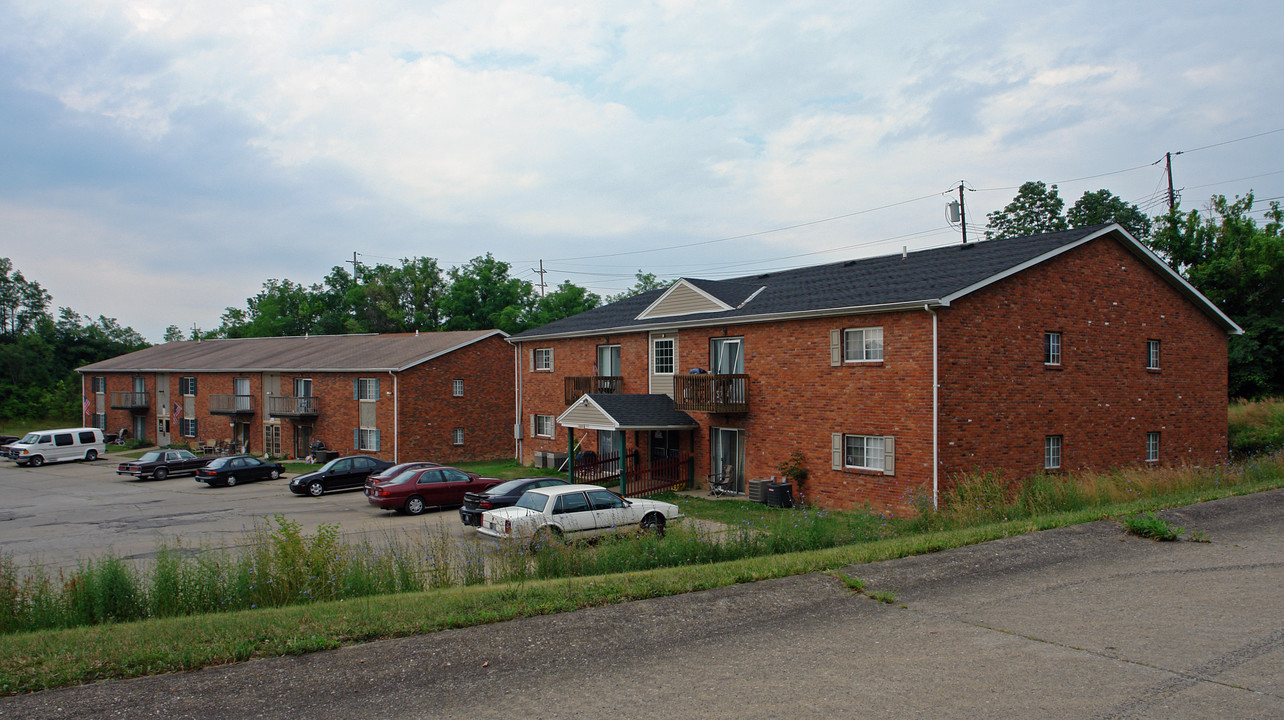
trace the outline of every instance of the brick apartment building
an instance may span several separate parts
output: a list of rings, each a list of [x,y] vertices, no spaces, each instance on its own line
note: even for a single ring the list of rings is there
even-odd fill
[[[1227,337],[1241,329],[1150,251],[1116,224],[1029,237],[981,242],[717,281],[689,279],[512,336],[518,357],[519,458],[526,463],[574,448],[604,455],[635,454],[642,464],[664,457],[688,457],[698,484],[712,474],[728,474],[739,491],[749,479],[781,475],[778,466],[798,450],[809,473],[804,489],[809,500],[831,508],[867,505],[878,511],[907,513],[916,498],[933,500],[950,479],[974,469],[996,470],[1011,478],[1043,472],[1136,465],[1208,464],[1227,457]]]
[[[113,431],[122,428],[161,445],[184,443],[192,446],[225,443],[253,452],[294,457],[306,456],[314,439],[343,454],[364,453],[395,461],[431,460],[445,463],[511,457],[513,444],[511,417],[514,394],[512,351],[501,330],[427,333],[228,339],[166,343],[80,368],[87,424]]]

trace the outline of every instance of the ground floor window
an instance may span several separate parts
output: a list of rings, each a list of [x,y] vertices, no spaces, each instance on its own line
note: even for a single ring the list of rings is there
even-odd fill
[[[372,428],[358,428],[355,433],[354,443],[355,449],[366,451],[380,451],[380,435],[379,430]]]
[[[105,413],[93,413],[92,427],[105,431],[106,429]]]
[[[183,437],[192,438],[197,438],[197,418],[184,418],[180,420],[180,432]]]
[[[455,428],[452,433],[452,445],[460,445],[464,444],[464,428]]]
[[[1062,464],[1062,446],[1063,436],[1059,435],[1050,435],[1045,437],[1045,458],[1044,465],[1045,469],[1059,469]]]
[[[1146,462],[1157,462],[1159,458],[1160,436],[1160,432],[1148,432],[1146,439]]]
[[[554,437],[554,416],[550,415],[534,415],[534,434],[539,437],[551,438]]]

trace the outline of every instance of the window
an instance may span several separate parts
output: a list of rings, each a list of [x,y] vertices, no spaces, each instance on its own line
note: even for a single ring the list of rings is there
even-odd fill
[[[105,376],[96,376],[91,378],[91,392],[96,393],[105,393]]]
[[[1159,458],[1160,432],[1148,432],[1146,438],[1146,462],[1158,462]]]
[[[179,395],[192,396],[196,395],[197,388],[196,381],[196,377],[192,376],[182,376],[180,379],[180,384]]]
[[[674,374],[675,370],[674,365],[674,339],[657,338],[653,340],[652,369],[652,374]]]
[[[862,362],[883,360],[883,329],[879,327],[849,329],[843,330],[843,358],[845,362]]]
[[[464,445],[464,428],[455,428],[452,433],[452,445]]]
[[[354,393],[355,399],[362,401],[377,401],[379,397],[379,380],[376,378],[359,378],[354,381]]]
[[[601,345],[597,347],[597,366],[595,374],[599,376],[613,377],[621,375],[620,362],[620,345]]]
[[[1062,334],[1059,332],[1045,332],[1044,355],[1044,363],[1047,365],[1061,365],[1061,346]]]
[[[197,437],[197,420],[194,418],[184,418],[180,420],[180,432],[183,437],[193,438]]]
[[[744,374],[743,338],[716,338],[711,341],[711,372],[716,375],[737,374]]]
[[[309,378],[293,378],[294,397],[312,397],[312,380]]]
[[[92,417],[92,422],[91,426],[105,431],[106,429],[105,413],[94,413]]]
[[[168,434],[170,431],[170,419],[167,417],[158,417],[158,434]]]
[[[464,394],[464,381],[461,379],[456,379],[452,381],[452,397],[462,397]]]
[[[78,433],[78,436],[81,443],[88,444],[95,442],[95,436],[93,432],[86,431]]]
[[[533,367],[534,371],[549,372],[553,370],[553,348],[537,348],[533,350]]]
[[[535,436],[551,438],[554,437],[554,417],[551,415],[533,415],[534,421],[533,428]]]
[[[356,450],[369,451],[380,451],[380,434],[378,429],[372,428],[358,428],[354,434],[354,444]]]
[[[74,444],[74,439],[71,433],[62,433],[54,436],[55,446],[69,446]]]
[[[1155,339],[1147,340],[1147,369],[1159,369],[1160,355],[1160,341]]]
[[[1044,465],[1045,469],[1059,469],[1062,464],[1062,446],[1063,436],[1059,435],[1051,435],[1045,437],[1044,449],[1045,453]]]
[[[885,456],[884,437],[876,436],[843,435],[843,466],[849,468],[881,471],[885,469]]]

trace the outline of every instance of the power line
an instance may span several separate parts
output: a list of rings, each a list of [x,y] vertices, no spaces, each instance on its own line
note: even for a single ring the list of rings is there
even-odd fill
[[[1211,148],[1217,147],[1256,138],[1280,132],[1284,132],[1284,127],[1226,141],[1216,143],[1182,151],[1175,152],[1174,154],[1188,154]]]

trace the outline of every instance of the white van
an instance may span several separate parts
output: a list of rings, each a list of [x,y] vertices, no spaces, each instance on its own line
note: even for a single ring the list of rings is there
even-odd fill
[[[91,461],[96,459],[106,451],[102,431],[96,428],[78,428],[47,430],[29,433],[20,440],[7,446],[7,456],[20,465],[29,465],[37,467],[47,462],[56,462],[82,459]]]

